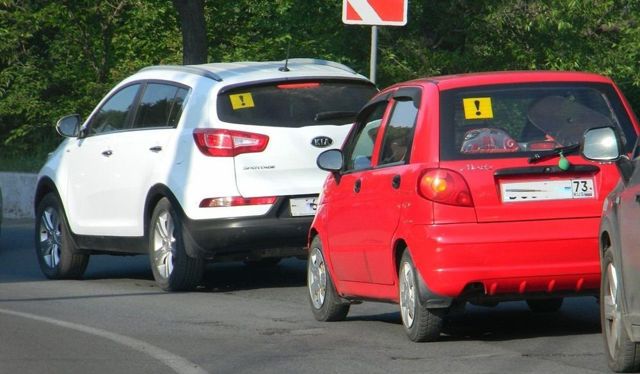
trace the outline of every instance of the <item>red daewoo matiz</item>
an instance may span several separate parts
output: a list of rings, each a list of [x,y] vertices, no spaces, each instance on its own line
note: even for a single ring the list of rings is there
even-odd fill
[[[494,306],[500,301],[525,300],[533,311],[554,311],[559,309],[565,296],[598,295],[600,271],[597,236],[603,200],[620,179],[614,163],[590,161],[580,156],[580,144],[586,129],[608,126],[618,128],[626,153],[634,146],[639,125],[622,93],[610,79],[591,73],[538,71],[484,73],[426,78],[398,84],[381,91],[364,107],[342,149],[327,150],[317,158],[318,167],[332,172],[326,180],[310,235],[308,286],[311,308],[318,321],[344,320],[353,301],[375,300],[399,303],[403,324],[412,341],[430,341],[439,338],[443,319],[451,308],[468,302]]]

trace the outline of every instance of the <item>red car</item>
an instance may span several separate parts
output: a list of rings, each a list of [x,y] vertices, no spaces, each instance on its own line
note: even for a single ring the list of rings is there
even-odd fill
[[[584,133],[591,128],[610,126],[620,132],[625,153],[631,150],[636,140],[639,125],[627,101],[611,79],[588,72],[501,72],[431,77],[397,84],[380,92],[362,110],[342,149],[327,150],[318,157],[317,166],[332,173],[327,177],[310,234],[308,286],[311,307],[316,319],[324,321],[345,319],[351,303],[367,300],[399,303],[403,324],[412,341],[431,341],[437,339],[448,311],[467,302],[492,306],[502,301],[525,300],[534,312],[557,311],[565,296],[598,295],[600,283],[598,229],[604,199],[621,176],[615,164],[587,160],[579,152]]]

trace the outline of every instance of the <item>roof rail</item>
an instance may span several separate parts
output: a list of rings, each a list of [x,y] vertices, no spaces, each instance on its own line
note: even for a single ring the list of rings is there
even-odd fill
[[[194,74],[209,78],[219,82],[223,80],[220,76],[204,68],[199,67],[190,65],[157,65],[143,68],[139,71],[156,70],[163,70],[180,71]]]
[[[344,70],[350,73],[357,74],[353,69],[343,64],[332,61],[310,58],[292,58],[288,59],[289,63],[310,64],[319,65],[323,65],[332,67]],[[283,64],[284,62],[286,60],[283,60]]]

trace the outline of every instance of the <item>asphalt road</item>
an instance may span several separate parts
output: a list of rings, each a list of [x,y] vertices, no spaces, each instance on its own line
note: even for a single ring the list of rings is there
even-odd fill
[[[532,314],[523,302],[502,303],[498,308],[467,307],[465,312],[451,317],[440,342],[419,344],[410,342],[403,331],[397,306],[377,303],[354,304],[346,322],[322,323],[313,320],[306,297],[304,261],[292,259],[271,270],[256,270],[240,264],[215,264],[208,267],[202,287],[195,292],[170,294],[161,291],[154,284],[146,257],[92,256],[85,279],[80,281],[50,281],[42,276],[37,265],[33,245],[33,223],[29,221],[8,221],[3,224],[0,245],[0,373],[317,373],[584,373],[607,372],[600,331],[598,309],[594,297],[568,299],[559,313]]]

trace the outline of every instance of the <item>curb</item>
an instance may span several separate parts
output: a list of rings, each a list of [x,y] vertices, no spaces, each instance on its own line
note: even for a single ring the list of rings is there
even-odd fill
[[[16,219],[35,218],[33,203],[37,178],[37,174],[33,173],[0,172],[0,186],[2,194],[2,217],[8,219]]]

